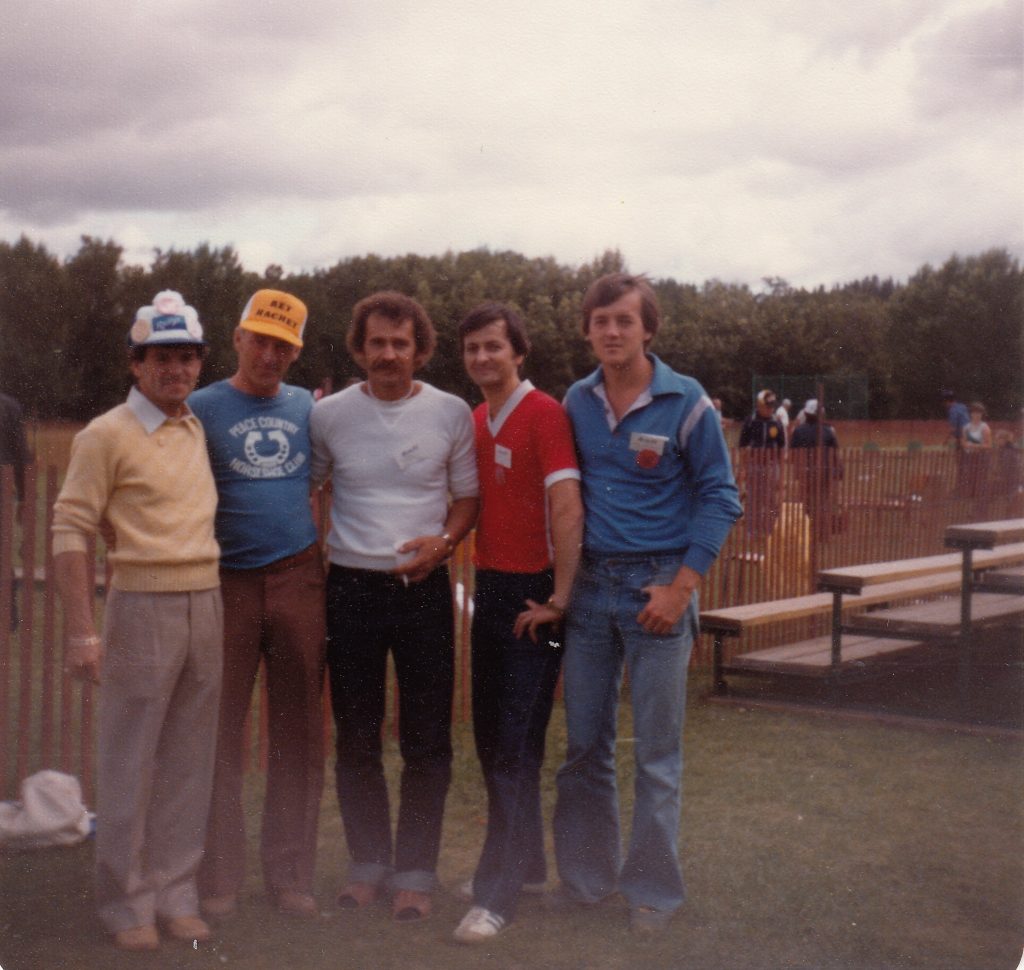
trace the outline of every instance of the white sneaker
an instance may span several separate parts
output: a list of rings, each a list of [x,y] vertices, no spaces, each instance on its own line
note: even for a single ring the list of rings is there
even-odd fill
[[[504,918],[482,907],[474,906],[465,915],[453,934],[455,940],[464,943],[476,943],[485,942],[495,937],[505,929],[506,923]]]
[[[463,900],[468,902],[472,902],[474,898],[474,891],[473,880],[471,877],[459,885],[456,891],[456,895]],[[523,884],[520,891],[524,894],[533,895],[543,895],[546,890],[546,882],[528,882]]]

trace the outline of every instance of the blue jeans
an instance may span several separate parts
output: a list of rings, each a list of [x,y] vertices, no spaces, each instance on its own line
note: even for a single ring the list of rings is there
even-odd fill
[[[392,887],[426,892],[434,888],[445,801],[450,782],[452,753],[450,731],[454,668],[454,636],[451,592],[446,568],[437,569],[421,582],[406,586],[390,573],[331,566],[327,582],[327,659],[337,746],[336,781],[338,800],[352,862],[348,874],[349,881],[380,885],[389,880]],[[384,716],[387,655],[391,650],[398,684],[399,745],[403,760],[397,828],[392,841],[388,794],[382,763],[382,729]]]
[[[557,773],[558,797],[554,819],[556,860],[566,893],[582,902],[594,902],[620,890],[633,908],[643,906],[671,913],[683,903],[685,890],[678,854],[678,832],[681,806],[682,738],[688,665],[697,625],[698,606],[696,594],[670,634],[658,636],[645,632],[636,620],[646,601],[643,586],[670,584],[682,562],[682,554],[644,556],[586,557],[578,575],[569,612],[564,668],[568,747],[566,761]],[[628,668],[633,714],[635,765],[635,800],[630,842],[626,859],[622,862],[615,760],[617,708],[624,666]]]
[[[545,739],[562,656],[561,643],[554,641],[553,631],[542,629],[535,644],[529,637],[515,638],[513,628],[517,614],[526,608],[526,598],[545,603],[553,589],[552,572],[525,574],[480,570],[476,574],[472,636],[472,689],[474,734],[488,797],[488,818],[486,839],[473,881],[475,903],[511,921],[521,884],[546,880],[540,793],[540,772],[544,757]]]

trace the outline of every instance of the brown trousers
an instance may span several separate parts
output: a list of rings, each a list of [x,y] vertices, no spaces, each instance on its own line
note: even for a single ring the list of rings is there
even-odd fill
[[[214,783],[205,853],[199,875],[199,891],[203,898],[239,893],[245,878],[246,837],[242,799],[244,728],[260,660],[266,664],[269,752],[261,838],[261,858],[265,886],[271,894],[284,890],[308,892],[312,889],[319,809],[324,775],[324,725],[323,704],[325,649],[324,569],[316,546],[257,570],[221,570],[225,618],[223,681]]]

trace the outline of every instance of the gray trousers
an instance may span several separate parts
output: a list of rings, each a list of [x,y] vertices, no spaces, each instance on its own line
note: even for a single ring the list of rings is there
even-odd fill
[[[104,628],[105,649],[99,694],[98,785],[96,844],[96,901],[101,921],[110,933],[155,923],[155,919],[195,915],[199,911],[195,877],[202,856],[213,772],[221,677],[223,615],[219,588],[187,593],[141,593],[112,590],[106,606]]]

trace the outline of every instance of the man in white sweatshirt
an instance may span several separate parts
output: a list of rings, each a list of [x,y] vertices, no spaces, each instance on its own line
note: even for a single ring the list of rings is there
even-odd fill
[[[450,722],[454,667],[454,623],[446,559],[473,525],[479,508],[472,414],[464,401],[413,378],[434,352],[435,331],[423,306],[403,294],[387,291],[370,295],[355,306],[346,345],[367,379],[318,402],[310,415],[314,482],[330,477],[333,485],[327,591],[328,664],[337,747],[336,778],[338,798],[351,860],[347,882],[337,901],[342,908],[362,909],[388,888],[393,892],[393,915],[398,922],[421,919],[430,914],[445,801],[451,774]],[[393,838],[381,758],[381,731],[385,708],[387,652],[391,651],[398,681],[400,747],[404,763],[397,828]]]

